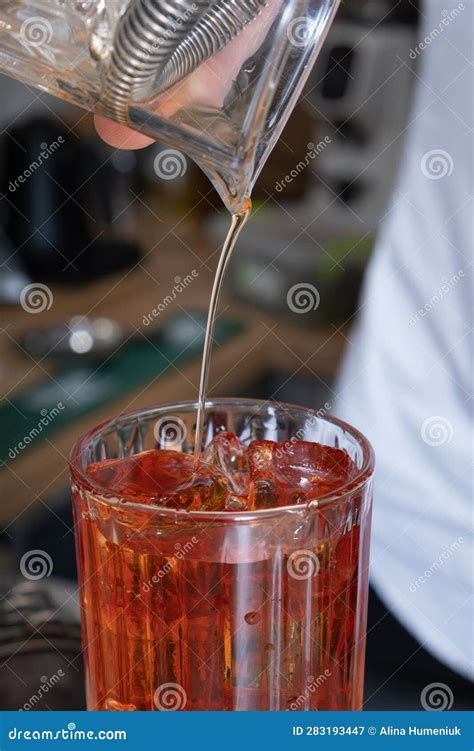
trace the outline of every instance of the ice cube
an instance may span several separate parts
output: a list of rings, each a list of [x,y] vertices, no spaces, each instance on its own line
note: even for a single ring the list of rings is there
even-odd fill
[[[226,479],[217,467],[201,466],[195,473],[193,457],[176,451],[158,449],[144,452],[125,458],[103,461],[89,467],[88,475],[110,495],[133,500],[138,503],[149,504],[158,504],[170,508],[192,510],[224,510],[229,493]]]
[[[308,498],[317,498],[336,490],[344,484],[355,477],[357,473],[357,467],[347,453],[337,448],[316,443],[301,441],[290,441],[281,443],[275,455],[275,465],[277,472],[283,474],[293,485],[302,489]]]
[[[231,493],[237,496],[247,498],[249,487],[249,473],[247,451],[247,446],[232,433],[228,432],[221,432],[214,437],[212,441],[203,452],[201,460],[205,463],[217,466],[227,478]]]
[[[296,504],[305,500],[298,487],[291,483],[277,468],[276,459],[280,444],[272,441],[252,441],[248,449],[248,459],[250,480],[249,497],[249,508],[262,509]]]
[[[349,456],[341,450],[316,443],[289,440],[281,443],[270,441],[253,441],[248,448],[248,458],[251,483],[250,491],[251,507],[260,508],[298,504],[318,498],[336,489],[355,476],[357,470]]]

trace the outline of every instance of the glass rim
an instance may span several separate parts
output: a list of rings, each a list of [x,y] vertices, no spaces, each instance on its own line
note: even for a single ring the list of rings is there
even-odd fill
[[[107,502],[112,506],[139,511],[146,511],[159,516],[178,520],[237,521],[245,522],[290,513],[305,513],[310,508],[317,510],[344,500],[347,496],[361,489],[373,476],[375,465],[375,457],[373,447],[367,438],[357,429],[339,418],[325,414],[321,415],[319,410],[283,402],[244,398],[228,398],[206,399],[206,410],[213,408],[257,407],[296,411],[302,414],[308,413],[308,417],[337,426],[349,434],[356,440],[362,451],[363,460],[356,476],[344,482],[337,489],[305,503],[262,509],[234,511],[188,511],[184,509],[174,509],[154,504],[143,504],[125,496],[117,503],[117,496],[92,479],[81,465],[81,460],[92,439],[98,436],[106,430],[135,418],[157,416],[174,411],[196,411],[199,403],[195,400],[168,403],[152,407],[146,407],[122,413],[99,424],[79,437],[74,444],[69,454],[69,467],[72,479],[85,489],[95,494],[100,501]]]

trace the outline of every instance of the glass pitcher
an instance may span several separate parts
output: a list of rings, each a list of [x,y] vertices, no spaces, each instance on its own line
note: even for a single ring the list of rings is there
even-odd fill
[[[137,0],[10,0],[0,3],[0,70],[18,79],[133,128],[187,153],[206,172],[230,211],[236,211],[247,198],[255,180],[294,106],[326,35],[341,0]]]

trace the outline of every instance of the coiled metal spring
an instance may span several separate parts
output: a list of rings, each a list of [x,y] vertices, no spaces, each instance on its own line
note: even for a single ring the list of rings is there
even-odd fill
[[[159,90],[164,90],[185,77],[205,61],[217,53],[242,31],[253,20],[259,15],[262,9],[268,5],[268,0],[217,0],[213,6],[199,18],[187,36],[183,39],[166,64],[158,83]]]
[[[237,36],[268,4],[270,0],[216,0],[211,3],[207,0],[132,0],[120,20],[114,37],[112,51],[104,76],[103,97],[106,113],[118,122],[129,124],[128,110],[131,100],[144,99],[147,95],[164,90],[188,75]],[[158,82],[155,90],[154,83],[158,73]]]
[[[107,114],[117,121],[124,123],[128,123],[128,108],[130,100],[139,91],[143,89],[170,56],[180,41],[184,38],[208,4],[205,0],[195,0],[191,3],[187,0],[131,0],[130,4],[119,22],[114,38],[110,60],[105,73],[104,88],[103,92]]]

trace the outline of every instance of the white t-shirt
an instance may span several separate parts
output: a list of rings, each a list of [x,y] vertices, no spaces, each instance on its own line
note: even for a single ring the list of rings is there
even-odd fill
[[[460,673],[471,678],[473,631],[472,588],[473,559],[472,554],[473,489],[471,472],[473,440],[472,401],[473,364],[472,333],[473,322],[472,269],[474,233],[473,126],[474,71],[473,66],[473,1],[426,0],[423,9],[422,48],[412,49],[411,58],[419,54],[418,91],[407,134],[401,172],[391,205],[382,225],[378,246],[367,276],[359,319],[338,385],[338,415],[362,430],[374,445],[377,461],[371,565],[372,583],[393,614],[436,657]]]

